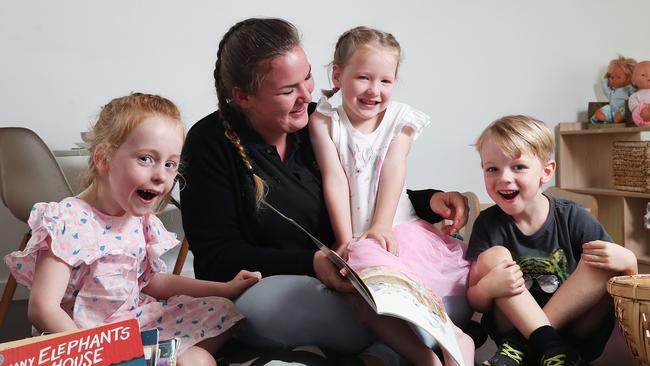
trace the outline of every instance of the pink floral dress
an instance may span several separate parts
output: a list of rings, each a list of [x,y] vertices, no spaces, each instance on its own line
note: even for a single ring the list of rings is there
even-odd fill
[[[24,251],[16,251],[5,256],[5,261],[17,282],[30,288],[33,280],[36,260],[41,251],[50,249],[53,254],[71,267],[70,280],[60,305],[81,329],[131,318],[137,318],[141,329],[159,328],[159,339],[181,338],[181,351],[204,339],[213,337],[225,331],[243,318],[229,299],[217,297],[195,298],[183,295],[172,297],[166,300],[158,300],[141,291],[155,274],[165,270],[165,263],[159,257],[178,244],[175,234],[169,233],[158,218],[152,214],[143,217],[123,216],[108,216],[96,210],[83,200],[71,196],[58,203],[38,203],[33,207],[28,223],[32,230],[32,236]]]

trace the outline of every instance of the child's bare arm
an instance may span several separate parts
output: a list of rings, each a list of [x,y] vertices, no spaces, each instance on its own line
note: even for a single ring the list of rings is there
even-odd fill
[[[491,310],[494,298],[517,295],[523,292],[525,288],[524,285],[523,274],[514,260],[504,260],[492,268],[482,276],[477,262],[473,262],[470,271],[468,292],[467,293],[469,303],[472,308],[479,312],[483,312]]]
[[[352,238],[352,232],[350,208],[349,187],[347,178],[341,165],[336,147],[329,134],[329,128],[330,118],[315,111],[310,118],[309,127],[310,137],[315,155],[320,168],[324,187],[324,195],[326,207],[330,219],[337,244],[337,249],[342,249]]]
[[[194,297],[219,296],[231,299],[235,299],[246,289],[256,283],[262,278],[260,272],[251,272],[243,270],[237,274],[233,280],[226,282],[219,282],[202,280],[176,275],[161,273],[157,273],[142,290],[142,291],[155,298],[160,299],[167,299],[173,296],[180,295],[186,295]]]
[[[391,142],[382,165],[374,213],[370,229],[363,235],[377,240],[385,248],[390,252],[396,255],[398,254],[398,244],[392,233],[392,227],[395,214],[400,197],[402,194],[405,180],[407,157],[411,146],[414,130],[410,127],[404,127],[402,130]]]
[[[64,295],[70,278],[71,270],[70,266],[63,262],[52,254],[53,253],[49,250],[40,253],[36,262],[36,267],[28,304],[28,318],[37,329],[42,332],[59,332],[77,329],[76,325],[72,319],[61,307],[61,301]]]
[[[600,240],[596,240],[584,244],[581,256],[581,260],[590,266],[615,272],[627,275],[637,274],[638,270],[637,259],[634,253],[620,245]]]

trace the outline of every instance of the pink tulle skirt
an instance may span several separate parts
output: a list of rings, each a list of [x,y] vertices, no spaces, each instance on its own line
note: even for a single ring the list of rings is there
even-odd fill
[[[375,239],[353,240],[348,247],[348,264],[357,272],[369,267],[380,266],[396,267],[414,279],[429,287],[433,292],[442,297],[451,296],[465,295],[470,263],[464,259],[465,249],[464,243],[447,235],[423,220],[418,220],[402,224],[393,228],[394,235],[398,242],[399,248],[398,257],[382,248]]]

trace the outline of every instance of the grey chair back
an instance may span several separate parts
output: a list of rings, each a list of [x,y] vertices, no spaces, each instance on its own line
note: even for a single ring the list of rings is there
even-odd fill
[[[26,223],[32,207],[36,202],[57,202],[66,197],[72,196],[73,193],[59,165],[51,151],[36,133],[26,128],[12,127],[0,128],[0,196],[3,203],[15,217]]]

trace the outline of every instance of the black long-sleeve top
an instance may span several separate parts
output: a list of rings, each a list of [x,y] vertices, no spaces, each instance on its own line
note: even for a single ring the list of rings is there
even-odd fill
[[[185,183],[180,192],[183,227],[194,256],[194,270],[197,278],[221,281],[231,280],[240,269],[259,271],[265,276],[280,274],[314,275],[313,256],[317,247],[308,237],[269,209],[255,207],[253,182],[234,147],[225,137],[223,123],[217,111],[198,121],[190,130],[183,149],[181,171]],[[255,172],[265,180],[269,189],[265,200],[293,219],[328,246],[335,241],[324,202],[321,177],[315,159],[307,128],[288,135],[288,154],[283,162],[275,147],[264,142],[258,134],[240,120],[232,124],[248,154]],[[409,191],[409,195],[419,216],[432,222],[442,219],[430,210],[429,201],[435,190]]]

